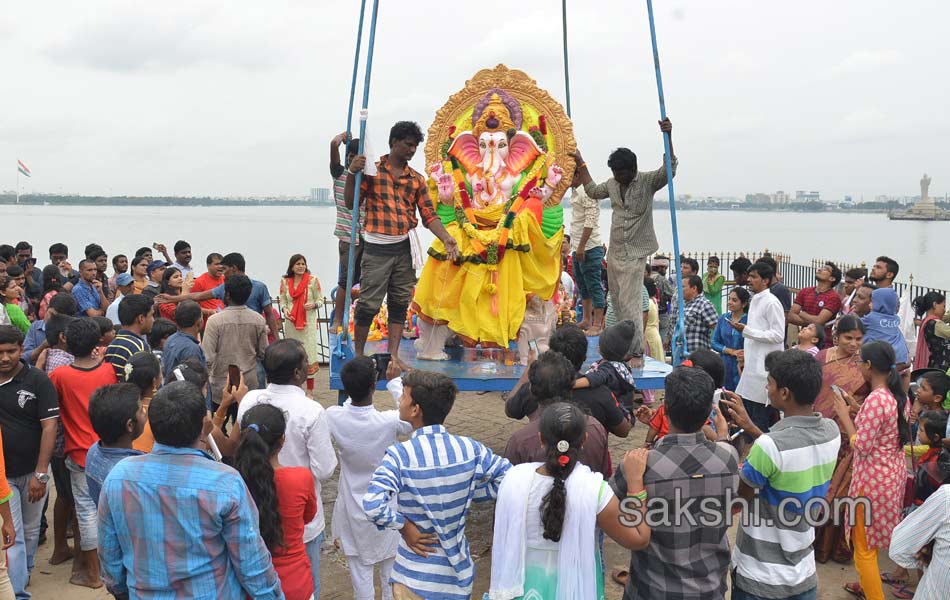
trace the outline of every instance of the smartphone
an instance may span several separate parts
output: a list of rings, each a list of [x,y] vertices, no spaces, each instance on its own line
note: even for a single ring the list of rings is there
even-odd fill
[[[159,243],[157,242],[153,242],[152,247],[152,248],[157,250],[159,246]]]
[[[228,390],[229,392],[239,387],[240,383],[241,371],[238,366],[232,364],[228,366]]]
[[[539,350],[537,342],[534,338],[528,341],[529,350],[530,349],[533,353],[534,351],[535,356],[539,355]]]
[[[371,356],[376,368],[377,378],[378,381],[383,381],[387,380],[387,370],[392,358],[390,353],[377,353]]]
[[[919,388],[919,383],[915,381],[910,383],[909,388],[912,397],[916,398]]]
[[[842,389],[837,385],[836,384],[832,384],[831,386],[832,390],[843,397],[844,397],[844,393]]]

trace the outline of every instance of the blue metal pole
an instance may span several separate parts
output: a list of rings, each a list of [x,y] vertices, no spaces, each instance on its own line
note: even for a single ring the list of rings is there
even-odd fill
[[[358,70],[360,52],[366,0],[361,0],[355,55],[351,83],[351,88],[348,107],[346,133],[347,131],[347,143],[351,135],[351,126],[353,109],[354,105]]]
[[[564,69],[566,100],[566,108],[567,116],[571,119],[571,110],[570,87],[569,72],[568,49],[567,18],[566,0],[562,0],[562,20],[563,42],[563,53]]]
[[[349,309],[352,298],[351,292],[354,281],[354,259],[358,225],[361,183],[363,172],[361,171],[356,174],[350,240],[345,297],[345,303],[343,307],[342,323],[343,329],[338,338],[337,357],[346,358],[348,346],[348,331]],[[366,123],[368,116],[368,110],[371,76],[378,8],[378,0],[374,0],[371,20],[369,41],[363,93],[362,107],[360,119],[359,155],[363,155],[365,145]]]
[[[677,321],[672,340],[673,365],[677,366],[687,357],[688,351],[685,334],[683,284],[681,274],[681,266],[672,167],[671,143],[669,133],[664,132],[665,163],[668,181],[667,185],[668,189],[677,279],[678,301]],[[666,111],[659,57],[652,4],[652,0],[646,0],[648,12],[660,109],[661,119],[666,119]]]

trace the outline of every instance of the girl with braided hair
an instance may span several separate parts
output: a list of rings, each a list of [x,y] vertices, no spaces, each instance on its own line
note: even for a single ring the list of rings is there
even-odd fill
[[[627,496],[623,508],[600,473],[593,472],[576,458],[587,436],[587,416],[573,403],[557,402],[545,408],[540,418],[540,437],[547,456],[543,463],[525,463],[511,467],[500,486],[497,503],[492,556],[492,571],[489,598],[505,600],[532,597],[566,600],[604,598],[604,579],[597,539],[597,527],[624,547],[633,550],[643,549],[649,543],[650,529],[642,519],[647,501],[642,478],[646,466],[647,450],[639,449],[627,452],[623,460],[625,473],[629,474]]]
[[[259,512],[260,534],[269,550],[287,600],[306,600],[313,597],[314,587],[309,560],[303,540],[304,528],[316,515],[317,501],[314,481],[309,469],[304,467],[283,467],[277,459],[284,442],[287,422],[283,411],[272,404],[259,404],[248,410],[241,420],[241,440],[234,458],[234,465],[246,483]]]

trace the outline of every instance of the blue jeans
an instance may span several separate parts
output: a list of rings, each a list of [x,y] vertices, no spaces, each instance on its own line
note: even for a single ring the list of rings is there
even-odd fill
[[[732,583],[732,600],[766,600],[765,598],[746,592],[736,586],[735,573],[733,570]],[[817,586],[807,591],[784,598],[783,600],[816,600],[817,596]]]
[[[320,598],[320,576],[319,569],[320,565],[321,547],[325,537],[325,532],[323,532],[306,544],[306,549],[311,565],[311,569],[314,586],[314,591],[313,598]]]
[[[762,433],[768,433],[776,411],[770,406],[743,398],[743,404],[752,422],[760,429]]]
[[[8,478],[8,483],[14,493],[9,502],[16,533],[14,545],[7,552],[7,556],[9,575],[17,600],[29,600],[31,595],[26,589],[33,566],[38,543],[40,524],[45,497],[36,502],[29,502],[29,485],[34,476],[32,472],[28,474],[13,478]]]
[[[575,252],[573,262],[574,276],[578,289],[578,294],[582,300],[592,300],[593,308],[602,309],[606,307],[606,298],[601,283],[604,253],[603,247],[596,247],[586,251],[584,261],[578,261]]]
[[[76,521],[80,531],[81,542],[80,547],[81,551],[97,550],[98,546],[98,512],[97,505],[90,495],[85,470],[71,459],[67,457],[65,461],[66,466],[69,471],[76,515]]]

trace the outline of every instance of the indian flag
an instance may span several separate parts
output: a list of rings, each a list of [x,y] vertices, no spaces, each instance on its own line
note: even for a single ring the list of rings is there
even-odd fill
[[[21,160],[17,160],[17,165],[19,173],[20,173],[27,177],[31,177],[31,171]]]

